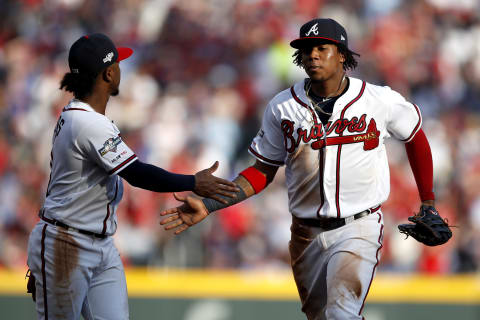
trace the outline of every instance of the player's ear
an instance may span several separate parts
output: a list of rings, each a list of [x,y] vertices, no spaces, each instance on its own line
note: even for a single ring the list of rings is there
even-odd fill
[[[346,59],[345,55],[342,51],[338,51],[339,57],[339,60],[341,63],[345,63]],[[336,49],[338,50],[338,48]]]
[[[114,77],[114,74],[113,65],[111,65],[109,66],[103,70],[102,75],[103,80],[106,82],[112,82]]]
[[[344,51],[342,47],[341,49],[339,45],[334,46],[336,47],[337,53],[339,57],[339,62],[344,63],[345,63],[346,59],[346,56]]]

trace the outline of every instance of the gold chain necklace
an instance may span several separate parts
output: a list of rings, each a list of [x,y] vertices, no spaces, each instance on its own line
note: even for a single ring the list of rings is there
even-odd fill
[[[332,113],[327,112],[323,110],[323,108],[316,103],[312,98],[310,93],[312,85],[311,86],[311,81],[309,78],[306,84],[305,93],[312,105],[315,110],[327,115],[331,116]],[[334,94],[338,93],[345,79],[345,74],[344,74],[342,79],[340,82],[339,86],[335,92],[335,93],[330,96],[328,96],[324,98],[322,98],[322,102],[325,102],[335,96]]]

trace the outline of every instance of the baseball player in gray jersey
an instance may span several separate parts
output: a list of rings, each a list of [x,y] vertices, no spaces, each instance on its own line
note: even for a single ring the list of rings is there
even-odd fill
[[[388,87],[377,86],[346,75],[346,70],[357,67],[356,54],[349,49],[347,33],[341,25],[332,19],[314,19],[301,26],[299,38],[289,44],[297,50],[294,55],[294,63],[303,68],[309,77],[276,95],[267,105],[260,130],[248,150],[256,159],[255,164],[241,172],[234,181],[241,189],[235,199],[225,199],[232,205],[262,191],[273,179],[279,166],[284,165],[289,199],[289,209],[292,215],[290,253],[292,269],[302,303],[302,310],[309,319],[362,319],[362,310],[379,261],[383,238],[383,215],[380,206],[389,196],[389,170],[384,140],[391,137],[404,142],[423,206],[434,212],[433,173],[430,146],[421,128],[422,120],[419,108]],[[165,211],[161,215],[170,215],[161,221],[167,230],[172,229],[178,234],[204,219],[209,213],[227,207],[218,201],[193,197],[174,196],[184,204]]]
[[[116,48],[111,40],[103,34],[93,34],[79,38],[70,49],[68,58],[70,69],[61,82],[61,87],[74,94],[74,98],[63,110],[54,129],[51,156],[51,171],[45,202],[39,213],[40,220],[31,233],[28,245],[28,263],[31,273],[27,287],[36,301],[37,319],[79,319],[81,314],[85,319],[129,319],[126,283],[122,262],[111,236],[115,233],[117,226],[116,210],[122,197],[123,190],[122,177],[133,186],[157,192],[192,191],[199,195],[227,203],[226,199],[239,190],[232,182],[212,176],[218,165],[217,161],[212,167],[191,175],[174,174],[157,167],[141,162],[123,140],[117,127],[104,115],[108,100],[119,93],[120,75],[119,62],[134,53],[130,48]]]

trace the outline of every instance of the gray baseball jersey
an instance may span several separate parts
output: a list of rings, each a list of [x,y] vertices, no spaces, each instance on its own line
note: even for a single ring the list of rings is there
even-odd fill
[[[46,217],[55,219],[75,228],[91,231],[95,233],[111,235],[115,233],[117,221],[115,212],[123,194],[123,185],[120,178],[117,174],[127,166],[137,159],[136,155],[122,140],[119,130],[112,121],[105,116],[94,111],[89,105],[78,100],[73,99],[64,109],[60,116],[54,131],[51,157],[51,174],[47,192],[47,196],[42,210]]]
[[[46,221],[40,220],[30,235],[28,249],[28,265],[36,279],[36,307],[39,317],[47,319],[61,315],[66,319],[79,319],[81,314],[85,319],[103,318],[116,319],[129,319],[126,283],[123,266],[111,235],[116,232],[116,209],[123,193],[123,185],[118,173],[138,158],[122,140],[119,130],[108,118],[92,109],[90,105],[74,99],[63,109],[54,130],[51,157],[51,174],[45,202],[40,214]],[[116,302],[113,304],[107,303],[105,298]]]

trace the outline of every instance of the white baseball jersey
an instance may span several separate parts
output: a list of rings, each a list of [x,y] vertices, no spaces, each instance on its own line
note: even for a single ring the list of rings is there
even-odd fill
[[[305,80],[298,82],[292,88],[282,91],[270,101],[265,111],[261,129],[250,146],[249,152],[259,160],[268,164],[278,166],[286,164],[286,182],[288,190],[290,212],[300,218],[314,218],[318,216],[337,217],[348,217],[365,210],[379,205],[387,199],[390,191],[389,170],[384,140],[391,136],[405,142],[410,141],[421,127],[422,120],[419,108],[388,87],[376,86],[349,76],[350,84],[348,90],[336,100],[329,122],[324,126],[316,114],[305,92]]]
[[[133,151],[122,141],[119,130],[112,121],[105,116],[95,111],[89,105],[74,98],[63,110],[57,123],[52,140],[51,165],[51,173],[45,202],[42,211],[47,218],[58,220],[74,228],[86,230],[101,234],[111,235],[115,233],[117,224],[115,211],[123,195],[123,185],[118,173],[137,159]]]

